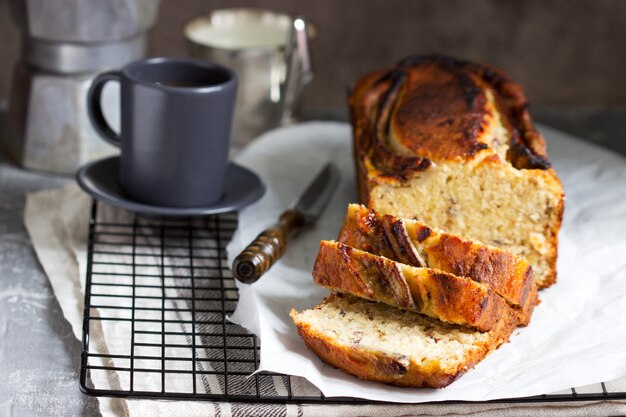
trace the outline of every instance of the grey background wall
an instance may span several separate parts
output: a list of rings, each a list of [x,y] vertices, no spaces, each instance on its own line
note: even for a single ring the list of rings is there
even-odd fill
[[[264,7],[293,14],[302,13],[319,25],[319,37],[313,46],[316,77],[313,86],[306,93],[305,104],[314,107],[343,105],[347,88],[355,77],[371,69],[388,64],[409,54],[439,52],[491,63],[504,69],[524,84],[534,105],[613,106],[626,104],[626,1],[617,0],[297,0],[163,0],[157,24],[151,35],[151,55],[184,55],[186,51],[181,29],[186,20],[216,8],[242,6]],[[0,0],[0,100],[7,99],[13,65],[19,54],[19,34],[11,21],[7,0]]]

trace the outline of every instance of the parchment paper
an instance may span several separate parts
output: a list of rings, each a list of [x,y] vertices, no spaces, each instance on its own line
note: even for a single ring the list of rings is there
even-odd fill
[[[347,124],[318,122],[289,127],[266,134],[243,151],[236,160],[261,175],[269,187],[264,199],[240,212],[238,231],[228,247],[229,262],[263,229],[270,226],[327,161],[334,161],[341,170],[342,181],[329,206],[315,226],[302,231],[288,246],[286,254],[260,281],[251,285],[240,284],[240,302],[231,319],[256,333],[262,341],[260,369],[305,377],[329,396],[350,396],[382,401],[413,402],[452,400],[476,401],[542,394],[618,378],[626,375],[626,158],[548,128],[541,128],[548,143],[550,158],[564,185],[567,197],[565,215],[560,237],[557,285],[541,292],[542,303],[536,308],[530,327],[516,331],[511,340],[450,386],[441,390],[399,388],[359,380],[325,364],[304,346],[288,314],[292,307],[301,310],[316,305],[329,292],[314,285],[310,273],[321,239],[336,239],[348,203],[357,201],[351,146],[351,129]]]

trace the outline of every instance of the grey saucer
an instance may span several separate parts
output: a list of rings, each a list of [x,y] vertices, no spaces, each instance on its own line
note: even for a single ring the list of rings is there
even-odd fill
[[[150,216],[175,217],[205,216],[237,210],[255,202],[262,197],[265,191],[265,186],[261,179],[253,172],[232,162],[227,166],[225,178],[225,191],[221,199],[210,205],[203,207],[161,207],[146,204],[129,199],[125,194],[118,181],[119,165],[119,156],[114,156],[89,163],[80,168],[76,175],[77,182],[83,190],[96,199],[114,206],[129,210],[139,214]]]

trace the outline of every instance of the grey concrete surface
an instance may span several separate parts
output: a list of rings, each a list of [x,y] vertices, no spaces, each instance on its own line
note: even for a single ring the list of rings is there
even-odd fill
[[[81,344],[75,337],[69,324],[64,318],[49,282],[36,257],[22,221],[26,192],[60,186],[71,180],[21,170],[1,158],[0,163],[0,416],[47,416],[52,417],[99,416],[97,399],[84,396],[78,389],[78,374],[80,363]]]

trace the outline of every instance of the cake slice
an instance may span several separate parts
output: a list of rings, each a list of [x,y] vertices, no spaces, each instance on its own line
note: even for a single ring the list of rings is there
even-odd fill
[[[450,384],[508,339],[517,323],[503,321],[489,332],[482,332],[449,324],[405,310],[347,295],[335,294],[328,297],[318,306],[302,312],[291,311],[291,315],[305,344],[325,362],[359,378],[401,386],[440,388]]]
[[[482,331],[490,331],[501,320],[526,322],[532,310],[525,312],[528,317],[519,317],[519,311],[509,306],[503,298],[493,292],[486,286],[467,278],[428,268],[417,268],[375,255],[332,241],[322,241],[313,271],[313,278],[316,283],[333,291],[345,292],[362,298],[417,312],[450,323],[472,327]]]
[[[402,220],[390,215],[385,215],[357,204],[350,204],[338,240],[346,245],[416,267],[433,268],[482,283],[506,300],[512,306],[522,309],[531,309],[535,304],[528,305],[529,300],[537,302],[537,292],[533,277],[533,271],[529,263],[525,258],[516,256],[510,252],[463,237],[448,233],[415,220]]]

